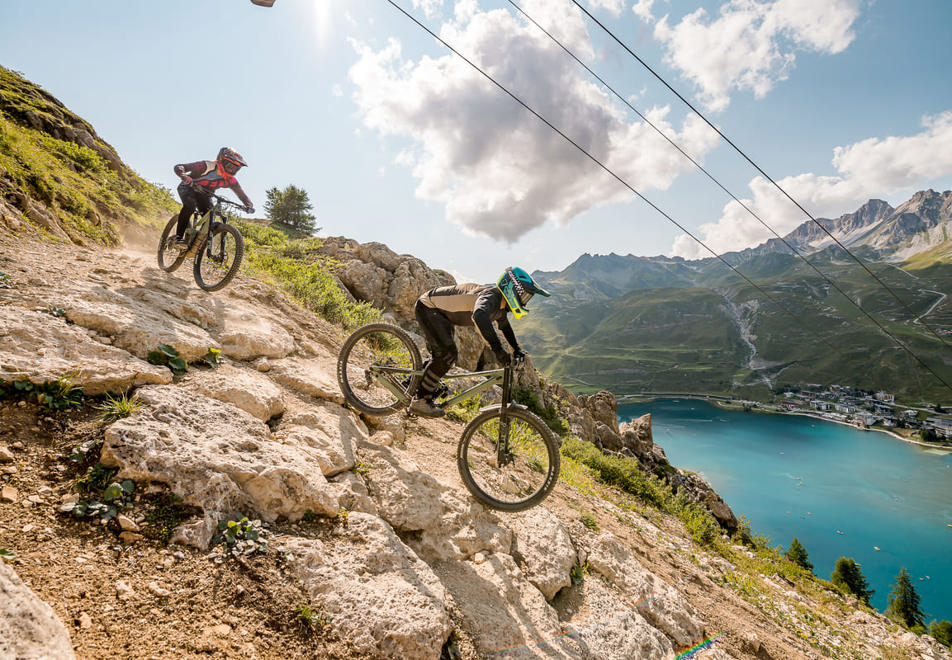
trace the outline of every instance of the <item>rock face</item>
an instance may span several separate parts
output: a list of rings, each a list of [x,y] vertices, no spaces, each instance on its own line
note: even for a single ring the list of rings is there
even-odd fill
[[[41,601],[20,579],[12,568],[0,559],[0,658],[70,659],[75,657],[70,637],[65,627],[50,607]]]
[[[326,450],[302,444],[288,444],[272,436],[267,426],[238,408],[171,386],[153,386],[139,389],[139,398],[147,405],[131,416],[110,426],[106,432],[101,458],[102,464],[119,468],[118,479],[128,478],[141,483],[162,482],[187,503],[202,508],[205,518],[190,529],[181,530],[186,541],[205,548],[217,528],[218,521],[236,515],[253,515],[272,522],[281,516],[296,521],[308,511],[333,516],[340,509],[337,500],[322,471],[314,469],[326,455]],[[355,437],[338,436],[341,447],[353,444]]]

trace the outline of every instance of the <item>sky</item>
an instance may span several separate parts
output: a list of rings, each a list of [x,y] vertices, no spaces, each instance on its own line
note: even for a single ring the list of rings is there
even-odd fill
[[[0,63],[39,84],[92,124],[128,165],[149,181],[175,189],[174,164],[214,158],[220,146],[232,146],[250,163],[238,176],[261,216],[266,189],[294,184],[308,192],[321,234],[380,242],[466,281],[490,282],[510,264],[533,270],[562,270],[582,254],[678,255],[689,259],[711,256],[686,230],[718,253],[753,246],[774,235],[670,144],[671,140],[781,236],[809,219],[624,48],[636,54],[815,217],[838,217],[877,197],[898,206],[919,189],[952,189],[952,3],[947,0],[717,0],[578,0],[624,47],[568,0],[322,0],[277,0],[272,8],[255,7],[247,0],[165,0],[158,2],[48,0],[0,1]],[[394,2],[509,91],[502,90],[397,9]],[[599,75],[612,89],[592,77],[565,49]]]

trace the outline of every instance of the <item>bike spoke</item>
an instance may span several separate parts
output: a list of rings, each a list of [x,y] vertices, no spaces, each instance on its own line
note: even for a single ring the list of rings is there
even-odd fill
[[[363,412],[370,414],[386,414],[400,408],[410,401],[405,393],[411,385],[412,378],[411,371],[419,368],[419,355],[409,337],[401,337],[381,324],[379,330],[359,331],[348,340],[341,358],[338,375],[342,388],[350,403]]]

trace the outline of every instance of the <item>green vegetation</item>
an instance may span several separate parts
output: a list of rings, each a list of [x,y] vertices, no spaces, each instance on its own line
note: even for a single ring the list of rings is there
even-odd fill
[[[310,635],[318,633],[326,627],[330,623],[330,619],[324,616],[317,608],[313,607],[311,603],[305,603],[298,606],[295,611],[295,618],[299,632]]]
[[[572,585],[578,585],[583,582],[589,571],[589,566],[587,562],[583,563],[577,563],[573,565],[570,571],[570,578]]]
[[[8,549],[0,547],[0,560],[5,561],[12,562],[17,556],[16,552]]]
[[[784,554],[785,557],[806,570],[811,571],[813,570],[813,565],[809,560],[808,554],[804,546],[800,543],[798,539],[794,538],[789,547]]]
[[[176,375],[182,375],[188,371],[188,363],[184,358],[180,357],[178,351],[170,345],[162,344],[155,350],[150,351],[147,356],[147,361],[151,364],[159,366],[166,366]]]
[[[83,390],[71,383],[74,374],[67,374],[53,381],[46,381],[38,385],[28,380],[6,381],[0,381],[0,399],[12,398],[34,403],[55,411],[81,406],[83,401]]]
[[[543,406],[536,392],[530,388],[525,386],[517,386],[513,388],[512,395],[513,400],[520,404],[524,405],[532,412],[541,418],[546,424],[551,429],[560,436],[564,436],[568,431],[568,425],[564,420],[560,418],[558,412],[553,405]]]
[[[926,615],[919,609],[920,599],[904,566],[896,578],[896,582],[890,594],[885,614],[896,622],[913,631],[924,632],[924,619]]]
[[[91,243],[113,245],[120,243],[119,224],[151,225],[175,209],[176,204],[169,191],[146,182],[120,162],[111,148],[97,136],[91,126],[69,111],[45,91],[7,69],[0,67],[0,177],[7,185],[42,204],[52,213],[46,221],[36,212],[30,220],[50,233],[57,233],[48,223],[55,222],[71,240],[79,244]]]
[[[143,406],[143,402],[135,395],[130,398],[124,393],[114,398],[111,394],[106,394],[106,401],[95,407],[101,411],[97,418],[101,423],[111,423],[123,418],[127,417]]]
[[[937,621],[933,620],[929,627],[929,634],[939,642],[949,647],[952,647],[952,622],[945,620]]]
[[[321,230],[314,225],[315,216],[309,212],[313,208],[306,191],[293,185],[289,185],[282,190],[272,187],[266,191],[266,200],[264,208],[268,218],[274,222],[306,235]]]
[[[583,513],[580,518],[580,522],[586,527],[594,532],[599,532],[599,526],[596,520],[591,514],[587,513]]]
[[[862,602],[868,606],[869,600],[876,591],[868,589],[869,585],[861,571],[861,566],[853,558],[839,557],[831,576],[832,583],[845,592],[855,595]]]
[[[216,563],[221,563],[230,558],[236,558],[259,553],[264,554],[268,552],[267,537],[269,533],[264,524],[259,520],[250,521],[246,516],[238,520],[221,520],[218,525],[218,533],[213,537],[211,545],[219,547],[220,554],[216,559]]]
[[[702,506],[689,500],[682,494],[673,492],[670,486],[656,476],[647,474],[641,469],[637,459],[603,454],[596,446],[573,437],[564,438],[561,451],[564,457],[588,467],[601,482],[614,486],[651,504],[658,508],[679,518],[686,526],[695,541],[703,545],[710,545],[720,535],[720,528],[709,512]]]
[[[293,238],[288,232],[272,227],[265,227],[253,222],[236,222],[245,240],[246,266],[253,274],[276,284],[283,288],[303,306],[333,323],[338,323],[348,329],[379,320],[382,312],[368,303],[355,301],[340,286],[333,274],[338,265],[335,261],[315,251],[322,245],[318,238]]]
[[[221,365],[221,350],[216,348],[210,347],[204,357],[203,355],[202,361],[211,368],[216,369]]]
[[[116,471],[97,464],[87,474],[83,479],[76,483],[76,487],[87,492],[98,495],[100,497],[64,503],[60,508],[61,513],[70,514],[77,518],[95,517],[105,521],[111,520],[117,516],[120,509],[131,505],[131,497],[136,485],[129,479],[119,482],[110,481]]]

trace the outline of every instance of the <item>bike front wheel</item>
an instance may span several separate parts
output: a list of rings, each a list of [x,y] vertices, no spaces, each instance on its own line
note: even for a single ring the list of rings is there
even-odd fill
[[[238,272],[243,255],[243,239],[237,228],[224,223],[218,223],[212,230],[208,240],[211,242],[211,250],[207,244],[199,249],[194,260],[194,274],[195,280],[199,287],[210,292],[219,290],[228,284]]]
[[[398,411],[409,404],[411,393],[415,391],[421,376],[410,372],[421,372],[422,360],[419,350],[408,333],[399,327],[385,323],[374,323],[360,327],[346,339],[339,354],[337,373],[339,385],[347,403],[360,412],[374,416],[385,416]]]
[[[158,264],[161,269],[167,272],[173,272],[181,265],[185,258],[186,251],[175,245],[175,231],[177,227],[178,219],[178,215],[173,215],[165,227],[161,235],[157,253]]]
[[[541,419],[529,411],[518,408],[508,408],[504,416],[500,407],[478,414],[464,429],[457,451],[458,468],[463,482],[477,500],[489,507],[505,511],[521,511],[537,505],[552,491],[558,479],[560,470],[560,458],[558,442],[551,431]]]

